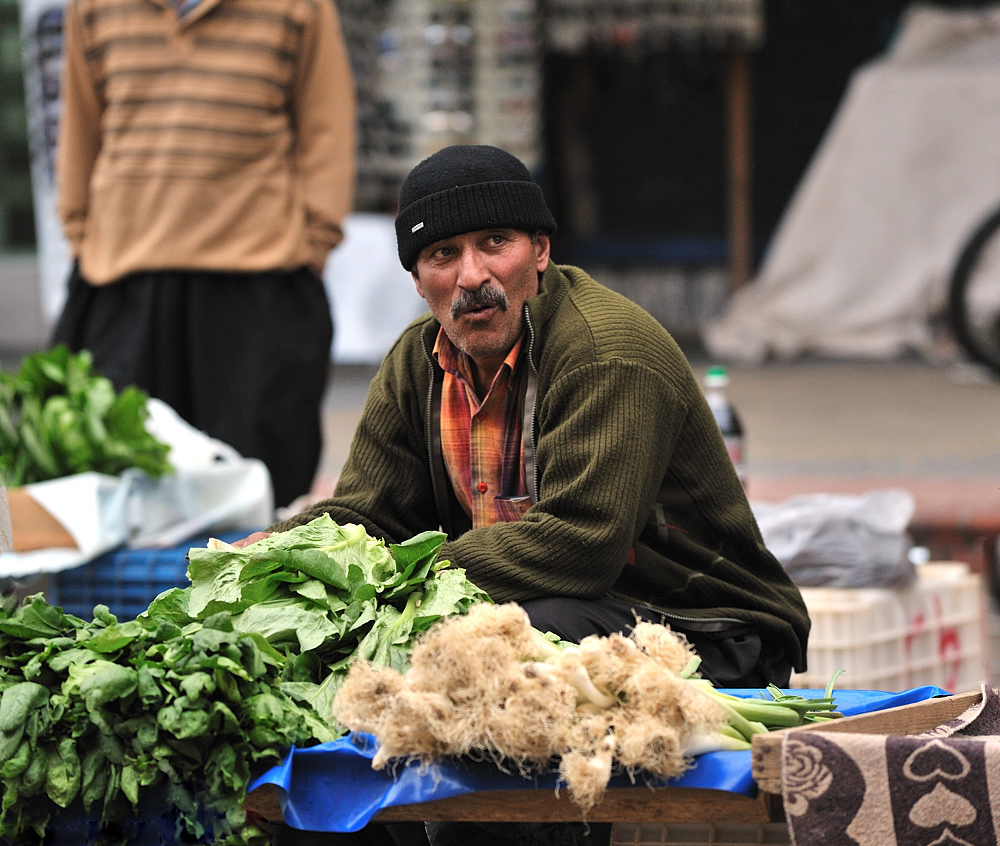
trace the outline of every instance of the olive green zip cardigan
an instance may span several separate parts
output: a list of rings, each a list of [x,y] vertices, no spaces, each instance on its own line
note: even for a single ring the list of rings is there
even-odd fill
[[[456,501],[441,460],[437,411],[442,373],[429,355],[440,325],[428,313],[409,326],[391,348],[371,385],[364,411],[333,497],[272,528],[280,531],[328,512],[338,523],[361,523],[372,534],[395,543],[428,529],[443,528],[450,536],[441,553],[499,603],[556,595],[590,598],[610,594],[666,612],[679,628],[721,632],[743,625],[782,644],[797,670],[804,670],[809,619],[800,593],[764,543],[717,426],[687,359],[666,330],[644,310],[574,267],[550,265],[542,277],[539,294],[525,303],[528,366],[525,444],[527,473],[534,503],[521,520],[473,530]]]

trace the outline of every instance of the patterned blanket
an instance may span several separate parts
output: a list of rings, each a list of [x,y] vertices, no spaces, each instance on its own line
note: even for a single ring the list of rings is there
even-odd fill
[[[801,732],[788,735],[783,742],[783,797],[792,843],[801,846],[997,846],[1000,827],[1000,695],[983,684],[981,700],[957,718],[920,735],[898,737],[847,733]]]

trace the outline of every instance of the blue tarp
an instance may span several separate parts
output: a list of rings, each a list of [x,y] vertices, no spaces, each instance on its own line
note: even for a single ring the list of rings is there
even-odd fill
[[[350,832],[362,829],[379,810],[386,807],[430,801],[484,790],[541,789],[555,790],[558,776],[551,772],[530,779],[501,771],[493,762],[443,761],[425,769],[412,765],[377,772],[370,767],[377,746],[373,739],[364,735],[350,735],[334,742],[303,749],[292,749],[281,763],[250,784],[250,791],[266,783],[279,787],[285,823],[296,829],[320,832]],[[666,782],[655,780],[644,782],[658,785],[717,789],[752,796],[757,792],[751,773],[751,752],[713,752],[695,758],[694,766],[679,777]],[[834,694],[838,709],[846,717],[922,701],[949,693],[939,687],[925,686],[898,693],[875,691],[837,690]],[[609,786],[624,787],[633,785],[627,776],[616,776]],[[822,690],[791,690],[808,698],[823,696]],[[735,695],[758,696],[759,690],[726,690]]]

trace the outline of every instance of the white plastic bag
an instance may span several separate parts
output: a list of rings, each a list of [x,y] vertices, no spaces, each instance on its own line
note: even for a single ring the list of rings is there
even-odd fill
[[[911,493],[903,489],[883,489],[857,495],[819,493],[795,496],[781,503],[751,502],[752,507],[766,545],[798,586],[847,588],[896,586],[914,580],[916,573],[908,555],[913,543],[907,531],[915,509],[915,502]]]
[[[5,486],[0,485],[0,554],[13,549],[12,532],[10,517],[9,505]]]
[[[171,445],[169,459],[176,472],[154,481],[140,471],[126,471],[122,476],[129,481],[127,502],[128,542],[131,547],[168,547],[199,534],[242,528],[262,528],[274,521],[274,496],[269,472],[261,460],[245,458],[229,445],[206,435],[188,424],[171,408],[159,400],[148,401],[150,417],[147,427],[153,434]]]

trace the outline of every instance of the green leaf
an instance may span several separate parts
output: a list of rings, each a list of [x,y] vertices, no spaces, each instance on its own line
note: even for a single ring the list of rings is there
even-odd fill
[[[190,589],[186,588],[171,588],[159,594],[153,601],[148,608],[136,618],[141,621],[156,626],[168,624],[179,628],[192,620],[189,610]],[[169,640],[169,635],[164,634],[157,630],[156,640]]]
[[[182,697],[175,702],[161,709],[156,716],[159,727],[181,740],[206,736],[209,729],[209,714],[202,710],[195,710],[186,708],[186,698]]]
[[[242,568],[249,557],[239,552],[233,552],[204,549],[191,549],[188,554],[188,576],[192,583],[188,600],[188,613],[196,619],[210,607],[214,609],[225,606],[239,607],[241,596],[240,578]]]
[[[427,582],[422,600],[416,612],[415,629],[421,631],[437,620],[445,616],[464,613],[475,604],[492,601],[487,594],[467,579],[464,569],[450,568],[438,572]]]
[[[19,777],[26,771],[30,762],[32,751],[32,746],[28,739],[22,739],[14,755],[7,760],[0,769],[3,779],[6,782]]]
[[[183,678],[180,684],[180,687],[186,697],[192,702],[197,702],[215,692],[217,686],[210,674],[203,672],[196,672]]]
[[[25,357],[17,374],[0,374],[0,483],[25,484],[90,470],[114,475],[129,467],[139,467],[155,478],[171,469],[167,457],[169,446],[153,437],[146,428],[148,395],[134,387],[128,387],[118,396],[108,378],[92,373],[92,358],[86,350],[72,355],[64,345]]]
[[[69,668],[69,677],[63,685],[63,693],[76,694],[84,698],[88,710],[93,711],[107,704],[132,694],[138,687],[138,673],[135,669],[105,660],[96,660],[82,667],[74,665]]]
[[[401,573],[401,583],[407,585],[420,584],[427,578],[447,537],[443,532],[425,531],[404,542],[389,547]]]
[[[272,642],[296,643],[300,652],[317,648],[329,638],[340,637],[341,631],[337,624],[328,617],[324,609],[314,606],[310,607],[294,599],[265,601],[249,608],[234,618],[234,625],[242,632],[258,632]]]
[[[304,598],[309,599],[319,604],[329,607],[327,603],[328,598],[327,587],[323,582],[317,579],[311,579],[297,584],[289,585],[292,592]]]
[[[40,707],[48,701],[49,691],[41,685],[33,682],[21,682],[5,689],[0,697],[0,731],[6,735],[22,729],[29,713]]]
[[[135,620],[120,624],[115,624],[96,633],[87,643],[87,647],[99,653],[108,653],[117,652],[147,634],[146,628]]]
[[[28,767],[22,775],[21,782],[21,792],[26,796],[31,796],[39,792],[45,781],[48,768],[48,755],[37,752],[31,756]]]
[[[74,738],[65,737],[48,749],[48,765],[45,781],[46,792],[51,800],[60,807],[66,808],[76,796],[80,788],[82,771]]]
[[[0,632],[27,640],[35,638],[52,638],[74,630],[80,627],[83,621],[78,618],[66,614],[59,608],[49,605],[41,593],[26,598],[20,607],[10,618],[0,621]]]
[[[84,757],[81,764],[81,796],[85,809],[90,810],[94,803],[103,798],[107,787],[109,763],[98,746],[89,750]]]
[[[139,797],[139,774],[135,767],[127,763],[121,770],[121,778],[120,785],[122,793],[134,808],[138,807]]]

